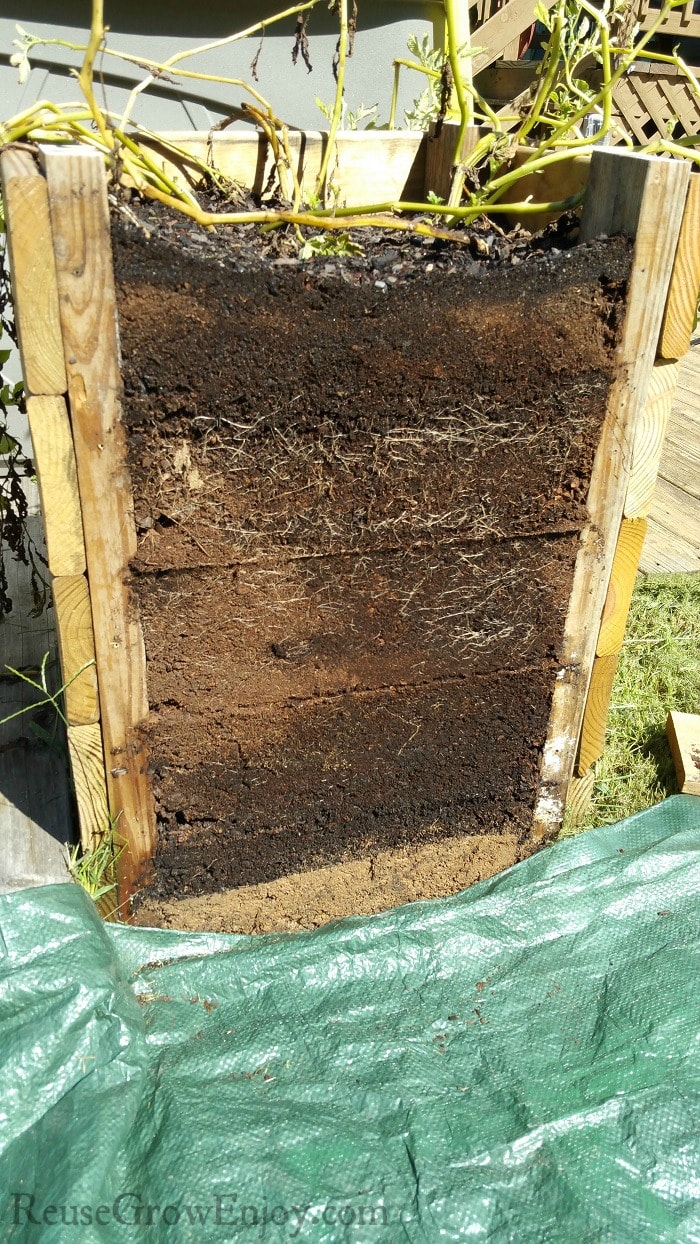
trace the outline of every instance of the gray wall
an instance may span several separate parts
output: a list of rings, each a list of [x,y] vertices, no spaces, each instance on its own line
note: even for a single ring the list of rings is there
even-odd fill
[[[80,55],[63,48],[37,48],[32,60],[33,70],[25,86],[18,85],[16,69],[9,65],[18,22],[30,33],[84,43],[90,15],[90,0],[5,0],[0,25],[0,116],[6,117],[44,97],[60,102],[79,99],[79,91],[68,70],[80,63]],[[284,3],[227,3],[223,0],[203,0],[199,5],[176,0],[170,3],[127,0],[107,0],[105,19],[112,29],[108,41],[117,49],[162,60],[177,51],[215,40],[283,10]],[[314,95],[331,102],[335,90],[331,64],[336,38],[335,20],[328,12],[326,1],[322,0],[309,18],[309,37],[313,72],[308,74],[302,62],[292,67],[291,54],[295,21],[293,16],[267,31],[259,61],[257,88],[286,123],[303,128],[322,128],[327,124],[314,102]],[[373,5],[360,0],[355,54],[347,69],[346,96],[348,107],[379,104],[380,121],[387,121],[391,97],[393,56],[406,54],[406,43],[409,33],[433,35],[432,15],[438,16],[443,6],[418,0],[381,0]],[[207,129],[247,96],[239,87],[182,80],[175,86],[163,83],[140,99],[133,118],[160,129]],[[252,81],[250,65],[260,39],[255,37],[183,63],[185,68]],[[141,71],[107,57],[98,62],[110,106],[117,111],[123,104],[130,88],[144,76]],[[423,88],[424,78],[404,73],[398,117]]]

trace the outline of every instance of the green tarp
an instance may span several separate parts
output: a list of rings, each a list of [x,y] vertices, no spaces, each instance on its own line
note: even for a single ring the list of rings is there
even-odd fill
[[[416,904],[372,918],[347,920],[312,933],[258,937],[178,933],[102,925],[81,889],[68,885],[27,890],[0,898],[0,1238],[55,1241],[368,1241],[659,1242],[700,1240],[700,799],[680,795],[624,823],[560,842],[520,865],[449,900]]]

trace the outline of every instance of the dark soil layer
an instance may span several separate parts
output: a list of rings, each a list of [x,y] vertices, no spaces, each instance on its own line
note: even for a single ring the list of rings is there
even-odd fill
[[[477,264],[468,252],[407,240],[353,259],[261,258],[250,235],[203,235],[151,212],[144,229],[118,221],[114,240],[129,452],[140,541],[133,579],[145,629],[151,714],[148,729],[160,831],[154,894],[185,895],[265,882],[314,867],[453,835],[512,835],[527,844],[589,476],[611,380],[630,254],[625,242],[600,242],[554,254],[515,251],[505,263]]]

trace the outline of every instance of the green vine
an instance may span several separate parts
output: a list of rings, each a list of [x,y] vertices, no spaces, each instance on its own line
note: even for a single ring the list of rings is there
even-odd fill
[[[430,202],[356,206],[344,220],[332,204],[335,196],[330,175],[338,132],[343,122],[347,63],[352,51],[357,12],[354,0],[330,0],[339,25],[335,61],[336,93],[329,113],[329,131],[314,193],[304,199],[289,146],[289,128],[255,86],[241,79],[208,74],[183,66],[201,54],[262,33],[274,23],[296,20],[294,52],[311,70],[306,23],[307,15],[321,0],[308,0],[216,41],[176,53],[162,62],[111,48],[101,0],[93,0],[90,34],[86,43],[35,36],[19,28],[18,50],[11,59],[24,80],[30,71],[32,51],[39,46],[58,46],[81,52],[84,60],[76,77],[83,100],[60,106],[43,99],[0,125],[0,143],[79,141],[100,150],[113,175],[126,177],[139,191],[175,207],[205,225],[256,222],[268,227],[291,224],[303,246],[303,230],[337,231],[374,226],[460,238],[460,228],[482,214],[502,211],[501,200],[521,179],[577,154],[589,154],[597,143],[612,139],[634,145],[614,122],[613,90],[636,61],[654,60],[673,64],[700,99],[698,79],[676,52],[668,56],[648,49],[670,12],[686,0],[663,0],[652,27],[636,40],[630,37],[632,0],[603,0],[600,8],[586,0],[556,0],[551,10],[537,3],[533,14],[546,28],[548,37],[532,91],[511,111],[496,112],[475,87],[472,74],[473,56],[480,50],[472,45],[467,0],[445,0],[445,47],[437,51],[414,39],[408,46],[416,59],[396,58],[390,124],[395,125],[400,71],[419,72],[428,82],[409,119],[424,123],[432,114],[457,120],[451,187],[443,212],[447,228],[434,224],[435,208]],[[240,87],[247,99],[217,129],[237,118],[255,125],[267,138],[277,170],[282,206],[248,212],[206,213],[188,184],[164,171],[151,149],[155,141],[173,162],[230,194],[228,181],[211,163],[184,152],[131,119],[135,100],[161,79],[213,82]],[[92,82],[97,54],[144,70],[120,117],[99,106]],[[700,162],[700,139],[660,136],[640,149]],[[560,204],[508,204],[509,212],[542,211],[569,205],[565,199]],[[476,122],[485,131],[464,156],[464,137]],[[591,137],[582,127],[592,112],[600,114],[600,129]],[[515,167],[511,157],[524,149],[527,157]],[[259,49],[252,66],[255,81]]]

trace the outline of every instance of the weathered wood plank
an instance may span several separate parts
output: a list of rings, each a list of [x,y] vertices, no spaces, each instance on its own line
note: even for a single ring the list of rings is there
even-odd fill
[[[340,203],[355,206],[373,202],[420,201],[425,177],[426,135],[421,131],[347,131],[338,135],[331,170],[331,180],[341,187]],[[225,176],[257,193],[262,192],[272,169],[272,158],[267,140],[256,131],[207,134],[175,131],[163,133],[161,137],[204,162],[212,161]],[[318,131],[290,131],[289,144],[296,174],[305,195],[314,191],[328,134]],[[154,141],[152,145],[161,157],[168,172],[178,182],[184,182],[182,171],[169,162],[165,147]]]
[[[679,237],[659,346],[659,353],[662,358],[682,358],[689,349],[700,288],[700,174],[694,174],[690,179],[685,211]]]
[[[46,184],[29,152],[6,148],[0,155],[0,171],[7,224],[7,240],[22,369],[26,391],[30,394],[60,394],[65,392],[67,385],[59,316],[57,287],[49,215]]]
[[[585,242],[603,234],[610,235],[622,233],[636,238],[635,273],[639,282],[645,259],[653,259],[657,248],[663,247],[663,270],[669,273],[662,285],[654,280],[655,303],[666,296],[686,201],[689,167],[683,163],[674,163],[628,151],[611,148],[597,148],[592,157],[590,175],[581,219],[581,241]],[[654,233],[649,226],[651,215],[648,209],[653,199],[655,206],[654,218],[664,219],[668,211],[673,236],[670,241]],[[641,328],[648,320],[641,307],[636,315]],[[646,198],[647,220],[642,218],[642,205]],[[660,271],[658,260],[654,266]]]
[[[581,732],[581,737],[576,768],[577,775],[580,777],[586,774],[590,768],[603,754],[606,727],[611,693],[620,654],[610,654],[595,658],[592,671]]]
[[[610,394],[587,499],[590,520],[582,534],[562,646],[560,674],[556,682],[541,769],[539,796],[534,815],[533,832],[543,838],[561,823],[579,739],[598,635],[590,620],[602,614],[627,489],[636,425],[644,406],[658,339],[684,206],[689,172],[685,164],[645,157],[617,149],[599,148],[594,152],[581,226],[583,240],[605,233],[624,232],[636,239],[620,353],[620,374]]]
[[[671,530],[675,530],[684,535],[696,548],[700,548],[700,508],[684,489],[669,480],[661,477],[657,483],[654,512],[656,517]]]
[[[120,404],[121,385],[116,327],[116,307],[111,256],[106,185],[101,157],[82,148],[45,149],[42,154],[47,176],[73,434],[84,524],[90,534],[86,549],[110,808],[127,846],[120,860],[120,902],[129,898],[155,847],[155,813],[147,774],[146,752],[138,730],[147,713],[144,645],[140,625],[126,583],[129,565],[137,547]]]
[[[508,0],[474,32],[472,42],[474,47],[480,49],[473,57],[473,73],[477,74],[500,57],[508,46],[516,40],[520,34],[530,26],[533,20],[533,9],[532,0]],[[545,9],[551,8],[555,0],[543,0]]]
[[[647,535],[640,560],[640,570],[645,574],[668,573],[700,573],[700,546],[689,541],[677,532],[669,529],[652,514],[649,520]]]
[[[671,711],[668,716],[666,725],[667,735],[673,756],[679,788],[682,793],[700,795],[700,714],[694,714]]]
[[[623,639],[642,548],[647,528],[646,519],[631,520],[622,519],[610,577],[596,649],[596,656],[619,654],[622,647]]]
[[[84,851],[93,850],[102,836],[110,830],[110,818],[108,805],[102,737],[99,723],[67,726],[69,752],[78,811],[81,844]]]
[[[90,724],[99,721],[99,705],[94,641],[88,584],[84,575],[54,578],[52,585],[64,691],[65,715],[70,725]]]
[[[28,399],[27,410],[47,548],[47,557],[51,573],[56,576],[82,575],[86,567],[82,520],[74,451],[68,411],[64,397],[41,396]]]
[[[431,125],[428,132],[425,161],[425,184],[421,191],[421,200],[431,192],[444,200],[448,199],[451,185],[453,164],[459,125],[453,122],[444,122],[438,132],[435,124]],[[474,126],[466,130],[462,144],[460,158],[464,157],[476,144],[481,134],[481,127]]]
[[[630,476],[624,507],[625,517],[632,519],[647,517],[651,509],[670,414],[673,403],[680,367],[675,361],[657,361],[652,370],[646,402],[635,432]]]

